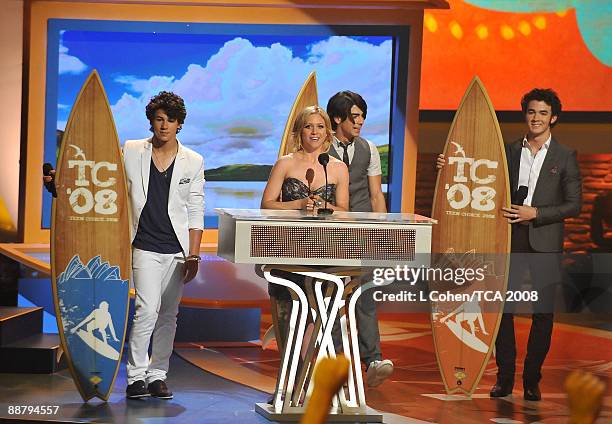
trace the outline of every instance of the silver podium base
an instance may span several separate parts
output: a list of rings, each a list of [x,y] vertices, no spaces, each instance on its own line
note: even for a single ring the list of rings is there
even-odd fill
[[[338,422],[381,423],[383,422],[383,415],[377,411],[367,406],[367,413],[330,413],[325,422]],[[303,413],[275,413],[273,406],[267,403],[256,403],[255,411],[270,421],[287,422],[299,422],[303,416]]]

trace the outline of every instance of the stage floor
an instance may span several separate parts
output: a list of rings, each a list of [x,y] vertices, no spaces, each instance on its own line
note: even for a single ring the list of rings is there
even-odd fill
[[[145,398],[141,400],[127,400],[124,393],[126,385],[125,355],[109,402],[94,400],[83,404],[67,369],[52,375],[12,374],[0,374],[0,420],[13,419],[18,423],[23,419],[50,420],[58,422],[135,423],[230,423],[239,422],[243,424],[267,423],[267,420],[254,412],[255,402],[266,402],[268,394],[225,379],[204,371],[175,355],[171,356],[168,385],[175,395],[173,400],[162,400],[154,398]],[[57,414],[49,416],[36,415],[16,417],[7,413],[10,405],[59,405]]]
[[[396,370],[392,377],[378,388],[367,389],[367,404],[383,413],[385,423],[428,423],[451,424],[504,423],[508,424],[531,423],[561,424],[567,422],[568,414],[562,383],[569,370],[579,368],[590,371],[609,383],[599,424],[612,422],[612,331],[555,323],[553,343],[545,364],[541,386],[543,397],[542,402],[527,402],[523,400],[520,379],[525,344],[529,329],[529,319],[517,318],[518,375],[514,395],[501,399],[489,399],[488,392],[495,379],[495,362],[491,360],[473,399],[446,396],[437,368],[427,314],[406,314],[380,317],[383,355],[395,362]],[[177,346],[172,357],[168,383],[176,395],[172,401],[153,399],[131,401],[125,400],[125,367],[123,363],[109,402],[82,403],[67,370],[52,375],[0,374],[0,419],[18,418],[7,414],[9,405],[59,405],[58,414],[47,418],[67,422],[164,423],[264,423],[268,421],[254,412],[255,402],[265,402],[273,390],[279,359],[275,348],[263,350],[259,346],[217,347],[189,344]],[[262,332],[270,322],[269,314],[262,317]],[[41,421],[43,416],[30,417]]]

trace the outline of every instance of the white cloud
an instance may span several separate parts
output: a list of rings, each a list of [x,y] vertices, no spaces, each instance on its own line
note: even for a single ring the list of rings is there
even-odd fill
[[[63,41],[60,39],[59,54],[59,74],[80,74],[87,70],[88,66],[75,56],[69,55],[68,52],[68,48],[63,45]]]
[[[182,142],[194,148],[205,156],[207,168],[214,168],[225,164],[240,163],[274,163],[287,116],[298,91],[310,71],[316,70],[321,107],[325,107],[329,97],[339,90],[349,89],[361,93],[368,103],[368,114],[363,134],[376,142],[385,143],[388,138],[388,125],[392,45],[389,40],[378,46],[345,37],[332,37],[311,46],[306,58],[295,57],[289,48],[278,43],[265,47],[256,47],[242,37],[227,42],[204,64],[190,64],[182,76],[155,76],[145,79],[130,75],[117,77],[115,81],[126,84],[131,94],[125,93],[112,108],[121,139],[148,137],[149,125],[143,112],[150,98],[162,90],[174,91],[185,99],[188,114],[186,122],[179,136]]]
[[[117,82],[126,85],[133,92],[139,93],[143,95],[147,95],[152,96],[162,91],[171,89],[174,79],[173,75],[168,77],[164,76],[154,76],[147,79],[139,79],[134,76],[129,75],[127,76],[120,76],[114,79]]]
[[[119,135],[122,141],[129,139],[138,139],[147,137],[150,134],[148,130],[150,125],[145,116],[145,107],[148,100],[141,96],[137,98],[125,92],[118,101],[111,107]]]

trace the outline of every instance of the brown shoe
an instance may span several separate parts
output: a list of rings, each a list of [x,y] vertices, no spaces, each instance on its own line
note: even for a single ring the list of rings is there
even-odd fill
[[[173,394],[168,388],[164,380],[156,380],[148,384],[148,390],[151,396],[162,399],[173,399]]]

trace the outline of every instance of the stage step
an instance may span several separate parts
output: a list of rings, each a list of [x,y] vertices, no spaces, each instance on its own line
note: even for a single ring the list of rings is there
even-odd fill
[[[0,372],[5,373],[53,373],[62,369],[66,368],[66,363],[60,344],[59,336],[54,334],[37,334],[0,347]]]
[[[41,333],[42,329],[43,307],[29,307],[25,308],[17,307],[0,307],[0,347],[37,334]]]

